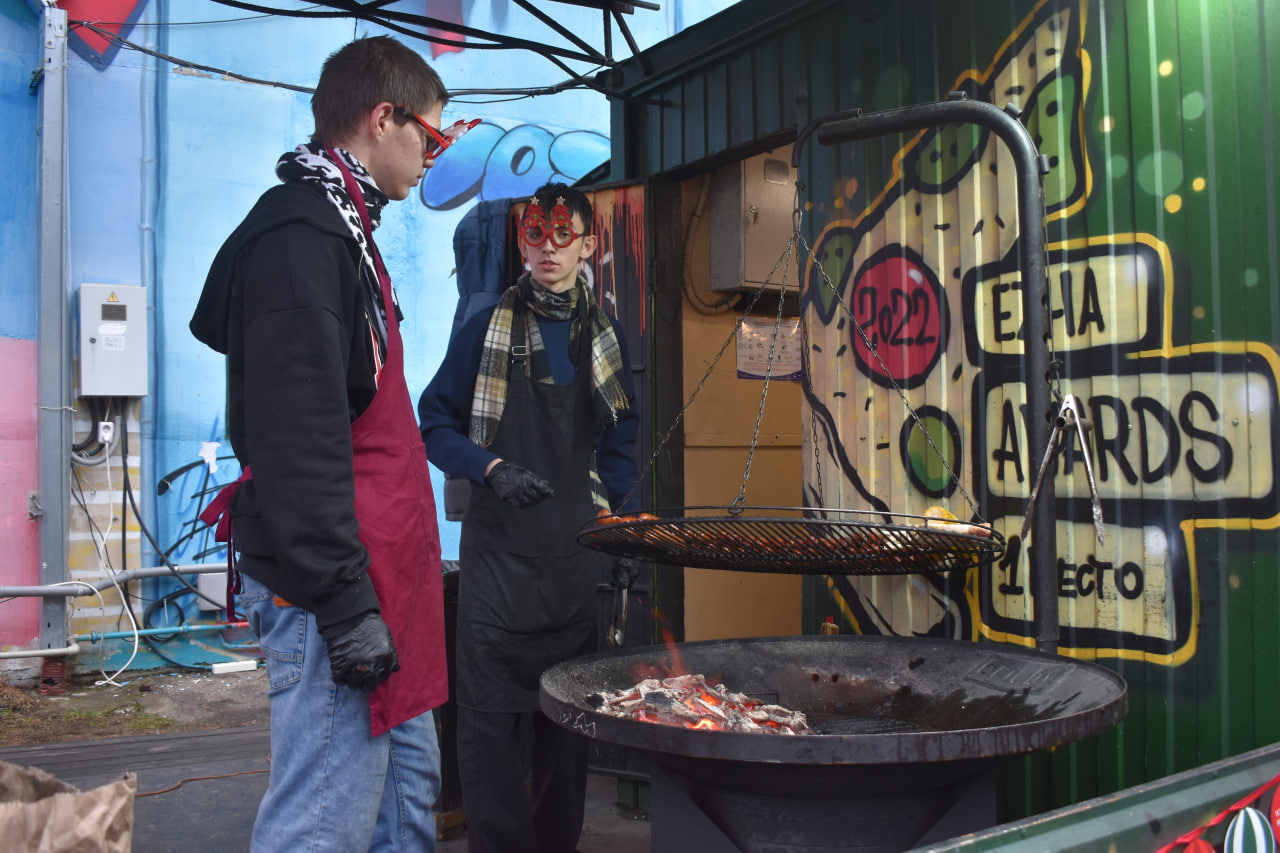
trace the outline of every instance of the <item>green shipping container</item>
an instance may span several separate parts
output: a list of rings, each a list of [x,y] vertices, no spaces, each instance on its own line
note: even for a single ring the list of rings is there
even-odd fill
[[[1087,741],[1014,762],[1007,775],[1001,818],[1013,820],[1154,780],[1279,741],[1280,504],[1276,479],[1280,400],[1280,230],[1276,199],[1280,105],[1280,6],[1273,0],[808,0],[748,0],[628,62],[608,82],[627,96],[614,104],[612,179],[668,184],[771,150],[798,149],[798,263],[787,286],[801,286],[800,313],[808,341],[804,383],[805,492],[808,505],[917,513],[934,504],[993,524],[1007,546],[997,564],[972,571],[893,577],[807,577],[805,631],[834,616],[842,630],[1033,645],[1032,550],[1020,535],[1029,497],[1046,448],[1029,446],[1027,388],[1044,382],[1052,395],[1073,394],[1089,424],[1087,458],[1077,442],[1049,459],[1055,498],[1034,511],[1051,515],[1057,539],[1050,560],[1060,626],[1058,653],[1107,665],[1127,680],[1130,711],[1121,725]],[[816,119],[857,108],[867,113],[944,100],[950,92],[1018,110],[1044,158],[1045,222],[1019,223],[1011,155],[989,131],[965,124],[827,146],[801,132]],[[1025,339],[1016,237],[1022,225],[1045,229],[1049,340]],[[1025,351],[1046,345],[1053,367],[1048,376],[1026,376]],[[1103,521],[1102,542],[1095,533],[1087,460],[1091,463]]]

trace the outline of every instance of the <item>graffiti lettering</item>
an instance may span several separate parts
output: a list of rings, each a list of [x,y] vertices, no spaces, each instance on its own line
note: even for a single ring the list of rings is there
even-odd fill
[[[1116,593],[1128,600],[1137,600],[1143,595],[1144,581],[1142,568],[1136,562],[1125,562],[1117,569],[1113,563],[1101,561],[1091,554],[1083,564],[1075,565],[1063,559],[1058,559],[1058,594],[1060,598],[1095,597],[1102,599],[1114,597]],[[1019,577],[1021,561],[1021,538],[1015,535],[1009,538],[1005,553],[997,565],[1006,575],[1007,581],[998,585],[998,591],[1005,596],[1022,596],[1026,591]]]
[[[1103,645],[1144,649],[1152,655],[1170,654],[1186,640],[1194,626],[1189,602],[1178,594],[1174,578],[1188,576],[1187,553],[1176,536],[1172,541],[1161,526],[1130,527],[1106,523],[1103,545],[1098,543],[1092,521],[1059,520],[1055,526],[1054,594],[1059,603],[1062,623],[1094,629],[1111,637]],[[980,582],[985,631],[995,637],[1009,630],[1022,636],[1031,634],[1033,602],[1029,581],[1034,544],[1029,550],[1016,532],[1023,521],[1021,516],[1001,516],[994,521],[997,530],[1011,531],[1005,553],[988,579]]]
[[[1097,483],[1118,499],[1139,499],[1146,484],[1161,483],[1171,499],[1194,500],[1201,485],[1215,485],[1223,498],[1259,498],[1271,493],[1273,480],[1270,470],[1247,471],[1234,464],[1237,453],[1254,437],[1272,434],[1274,413],[1271,406],[1249,406],[1247,400],[1268,400],[1272,385],[1261,373],[1222,373],[1212,378],[1201,372],[1179,373],[1171,369],[1160,377],[1158,386],[1138,375],[1112,376],[1107,385],[1120,393],[1081,396],[1091,426],[1090,441]],[[1010,383],[989,390],[999,415],[986,419],[987,473],[990,483],[1026,483],[1026,471],[1037,471],[1044,448],[1032,448],[1029,460],[1024,439],[1029,426],[1025,404],[1017,403],[1024,393],[1023,386]],[[1088,494],[1087,470],[1078,441],[1065,441],[1049,469],[1070,494]],[[1225,416],[1227,409],[1250,412],[1247,418]],[[1200,388],[1217,386],[1212,396]],[[1160,386],[1161,394],[1148,393]]]
[[[1015,481],[1021,483],[1025,478],[1022,463],[1021,442],[1012,402],[1007,399],[1002,404],[1000,423],[1001,435],[992,452],[992,460],[995,464],[994,469],[994,478],[1003,483],[1006,479],[1005,466],[1009,461],[1013,464]]]
[[[554,134],[548,129],[534,125],[521,125],[508,130],[487,121],[475,128],[450,149],[449,156],[440,159],[422,182],[420,193],[422,203],[432,210],[451,210],[477,199],[521,198],[529,195],[540,185],[552,179],[573,183],[609,158],[609,138],[593,131],[577,130]]]
[[[1021,294],[1021,282],[1012,283],[998,282],[992,286],[990,295],[992,320],[995,328],[994,337],[995,342],[1001,343],[1021,337],[1022,329],[1022,323],[1018,323],[1017,332],[1009,331],[1011,321],[1014,316],[1013,311],[1006,308],[1006,295],[1012,292],[1016,294],[1016,300],[1020,306]]]
[[[1060,325],[1068,339],[1089,334],[1103,334],[1107,327],[1102,312],[1096,271],[1087,265],[1082,272],[1083,283],[1077,283],[1077,274],[1067,265],[1051,271],[1051,276],[1056,274],[1061,307],[1054,308],[1050,315],[1056,327]],[[1021,305],[1021,281],[998,281],[991,286],[991,324],[994,329],[994,341],[1001,342],[1024,339]],[[1016,303],[1018,308],[1016,315],[1012,307]]]
[[[921,257],[903,246],[891,246],[870,258],[858,272],[851,299],[854,318],[865,333],[854,338],[855,357],[864,372],[880,384],[895,383],[911,387],[918,384],[937,361],[946,341],[949,319],[941,285]]]
[[[1070,267],[1063,267],[1058,274],[1062,308],[1056,309],[1051,314],[1053,320],[1062,319],[1068,338],[1094,331],[1101,333],[1107,329],[1103,320],[1096,274],[1094,268],[1085,266],[1083,289],[1081,296],[1081,307],[1078,324],[1075,319],[1075,275]]]
[[[1200,483],[1211,483],[1227,479],[1233,466],[1234,450],[1222,435],[1198,424],[1204,419],[1213,425],[1220,421],[1218,408],[1209,396],[1199,391],[1191,391],[1180,403],[1176,420],[1171,412],[1155,398],[1140,397],[1130,401],[1139,425],[1137,446],[1142,483],[1153,483],[1164,477],[1174,476],[1178,470],[1182,438],[1178,428],[1188,436],[1190,445],[1183,459],[1189,472]],[[1100,480],[1110,479],[1110,459],[1127,482],[1133,484],[1139,482],[1139,473],[1125,454],[1131,452],[1130,439],[1133,434],[1129,411],[1123,401],[1111,396],[1102,395],[1088,399],[1088,404],[1096,429],[1094,439]],[[1156,453],[1162,453],[1159,463],[1153,466],[1152,461]],[[1066,463],[1066,472],[1070,474],[1071,460]]]
[[[856,297],[858,307],[856,315],[861,320],[866,319],[864,324],[873,350],[883,342],[896,347],[931,344],[937,341],[936,335],[930,334],[930,294],[918,289],[909,294],[901,290],[892,290],[886,298],[888,304],[878,305],[879,291],[867,288],[857,290]],[[909,329],[917,334],[908,334]]]
[[[1022,538],[1017,535],[1012,535],[1008,539],[1005,553],[998,562],[998,566],[1006,575],[1007,581],[997,586],[1002,596],[1021,596],[1025,593],[1025,589],[1019,581],[1019,568],[1021,564],[1021,550]]]
[[[1087,562],[1077,566],[1060,559],[1057,564],[1058,572],[1058,594],[1060,598],[1083,598],[1092,596],[1102,600],[1118,595],[1129,600],[1136,600],[1142,597],[1144,585],[1142,568],[1135,563],[1129,562],[1121,564],[1118,569],[1113,563],[1100,561],[1091,556]]]
[[[1152,337],[1157,331],[1167,257],[1146,243],[1102,243],[1050,251],[1047,277],[1050,285],[1051,325],[1055,346],[1065,352],[1098,347],[1132,347],[1155,343]],[[977,323],[966,330],[970,346],[997,355],[1021,355],[1024,345],[1023,288],[1019,271],[992,264],[967,274],[964,288],[969,293]],[[1103,306],[1122,311],[1123,317],[1110,316]]]

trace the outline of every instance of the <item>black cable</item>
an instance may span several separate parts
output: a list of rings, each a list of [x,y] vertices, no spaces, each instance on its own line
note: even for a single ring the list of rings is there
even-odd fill
[[[426,16],[388,10],[371,13],[363,5],[345,0],[331,0],[317,4],[338,11],[322,12],[283,9],[235,0],[212,0],[222,5],[245,10],[298,18],[353,18],[382,26],[395,32],[433,43],[466,49],[496,50],[513,49],[524,49],[548,59],[552,54],[594,64],[600,61],[600,56],[591,56],[529,40],[487,32],[456,22],[438,20]],[[411,29],[401,24],[411,24],[426,28],[433,28],[473,38],[486,39],[491,43],[459,41]]]
[[[195,63],[154,50],[130,41],[110,31],[102,29],[87,21],[70,21],[71,25],[83,27],[121,46],[171,63],[179,67],[205,71],[241,81],[281,88],[306,94],[313,94],[315,89],[307,87],[250,77],[226,70]],[[609,92],[597,86],[587,76],[570,73],[572,79],[545,87],[531,87],[527,89],[459,90],[458,95],[495,94],[528,97],[553,94],[572,89],[595,88],[608,96]],[[494,47],[491,45],[480,45],[472,43],[455,43],[459,47]],[[462,101],[459,103],[492,103],[500,100],[481,102]],[[93,441],[93,433],[88,440]]]
[[[122,488],[122,498],[120,536],[121,572],[127,571],[127,515]],[[128,407],[127,400],[119,397],[119,406],[121,414],[121,422],[120,427],[123,433],[127,433],[128,423]],[[118,585],[124,605],[132,612],[133,605],[127,583]],[[127,443],[121,443],[121,467],[127,484],[128,462]],[[113,421],[113,408],[118,398],[107,398],[105,417],[104,421]],[[104,451],[109,457],[104,461],[110,466],[109,443]],[[96,432],[96,423],[94,427]]]
[[[584,86],[594,89],[611,98],[618,97],[618,93],[614,93],[594,81],[577,74],[557,57],[562,57],[595,64],[600,62],[599,58],[550,47],[544,44],[490,33],[461,25],[411,14],[387,11],[372,15],[359,4],[339,0],[319,4],[324,6],[344,10],[336,13],[304,12],[278,9],[234,0],[212,0],[217,3],[250,11],[273,13],[288,17],[316,18],[352,17],[379,25],[398,33],[430,42],[467,49],[521,49],[530,51],[556,65]],[[495,43],[460,42],[412,30],[392,22],[403,21],[478,38],[488,39]],[[620,63],[606,62],[610,66],[615,67]]]
[[[597,57],[597,61],[611,62],[609,58],[562,25],[552,17],[535,6],[527,0],[513,0],[516,4],[541,21],[545,25],[575,45],[584,52]]]
[[[74,479],[71,495],[86,517],[91,530],[91,536],[96,533],[98,539],[103,539],[102,531],[92,516],[83,495],[83,484],[78,470],[73,468],[72,472]],[[104,548],[103,552],[105,565],[113,576],[116,572],[108,553]],[[148,602],[152,600],[138,594],[135,599],[140,602]]]
[[[209,463],[204,459],[200,459],[186,464],[164,476],[157,484],[157,495],[162,495],[166,493],[176,480],[184,474],[193,469],[200,466],[207,466]],[[216,456],[217,461],[231,460],[237,458],[232,454]]]
[[[209,485],[212,478],[207,461],[202,460],[196,463],[189,463],[161,480],[157,488],[157,495],[164,493],[176,476],[189,471],[197,465],[203,465],[202,481],[198,490],[189,496],[196,499],[195,518],[184,522],[181,527],[190,527],[190,530],[180,536],[165,552],[165,556],[170,556],[187,542],[197,536],[202,536],[201,550],[194,555],[195,561],[200,562],[211,554],[223,549],[222,545],[215,542],[212,548],[206,547],[212,530],[199,519],[206,507],[205,498],[220,491],[224,484],[217,483]],[[218,460],[235,459],[234,455],[217,457]]]
[[[91,530],[91,537],[95,534],[98,539],[103,539],[102,531],[90,512],[83,494],[83,486],[78,469],[73,467],[72,472],[74,483],[71,492],[72,497],[85,515]],[[106,567],[114,573],[114,569],[111,562],[109,554],[105,549],[105,539],[104,542],[104,560]]]
[[[157,610],[174,602],[178,616],[177,625],[172,627],[180,628],[186,624],[186,614],[182,607],[176,605],[176,601],[179,597],[190,595],[190,591],[186,589],[177,589],[152,602],[145,610],[143,616],[143,629],[152,629],[151,619]],[[173,634],[166,634],[144,635],[149,639],[153,639],[159,642],[170,642],[178,637],[181,632],[176,630]]]
[[[155,22],[145,21],[135,21],[130,25],[136,28],[146,28],[159,29],[189,26],[203,26],[225,24],[233,24],[259,20],[273,16],[269,14],[260,14],[227,19],[214,19],[198,21],[159,21]],[[94,22],[103,25],[128,26],[130,22],[120,21],[104,21],[100,19]]]
[[[97,442],[97,436],[96,423],[101,419],[99,416],[99,398],[95,397],[87,398],[90,411],[90,428],[86,437],[79,442],[72,443],[72,451],[75,453],[81,453],[89,447]]]
[[[176,566],[154,538],[146,524],[137,506],[128,475],[127,461],[124,467],[124,490],[139,526],[140,530],[164,565],[169,569],[172,576],[190,590],[218,608],[223,608],[225,604],[217,601],[206,595],[188,581],[178,570]],[[122,454],[126,461],[128,457],[128,431],[126,423],[122,428]]]
[[[101,528],[94,519],[87,505],[83,491],[84,487],[78,469],[73,466],[72,473],[74,480],[71,495],[84,514],[89,525],[91,538],[95,541],[95,550],[98,550],[96,541],[101,540],[100,558],[106,571],[113,576],[116,571],[111,561],[109,550],[109,543]],[[120,594],[123,607],[131,607],[125,585],[116,584],[117,588]],[[123,611],[117,616],[116,629],[121,630]],[[103,619],[105,624],[106,615],[104,610]]]
[[[70,21],[71,26],[84,27],[109,40],[136,51],[165,60],[181,67],[205,71],[241,81],[287,89],[309,94],[314,93],[314,89],[280,82],[258,79],[246,76],[229,71],[185,61],[175,57],[155,51],[132,42],[108,30],[102,29],[87,21]]]
[[[157,643],[168,643],[178,638],[184,632],[175,630],[172,634],[141,634],[141,638],[152,653],[169,663],[183,669],[210,671],[213,667],[208,664],[194,664],[186,663],[169,656],[157,646]],[[161,608],[173,602],[179,619],[175,628],[180,628],[187,624],[186,612],[181,606],[176,604],[177,599],[192,594],[190,589],[177,589],[154,601],[148,606],[143,615],[143,629],[151,629],[151,617]]]

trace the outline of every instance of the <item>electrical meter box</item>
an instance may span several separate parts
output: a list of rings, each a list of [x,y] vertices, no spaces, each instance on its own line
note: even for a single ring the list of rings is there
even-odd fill
[[[149,373],[146,289],[140,285],[80,284],[78,296],[78,384],[80,397],[142,397],[148,395]]]
[[[793,255],[790,265],[778,262],[784,257],[794,230],[793,212],[796,192],[796,172],[790,167],[791,145],[720,168],[713,174],[710,199],[711,263],[711,290],[716,291],[754,291],[767,282],[769,290],[782,288],[784,271],[790,280],[785,283],[792,292],[797,289],[797,256]]]

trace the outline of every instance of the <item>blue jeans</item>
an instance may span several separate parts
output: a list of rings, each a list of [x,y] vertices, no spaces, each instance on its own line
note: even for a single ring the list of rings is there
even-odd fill
[[[368,694],[333,682],[324,639],[317,630],[313,614],[298,607],[277,607],[270,589],[243,575],[244,593],[238,598],[253,630],[257,633],[269,680],[271,752],[269,784],[259,808],[252,835],[252,850],[270,853],[281,851],[434,851],[436,838],[433,806],[441,786],[439,750],[433,716],[429,711],[375,738],[371,737]]]

